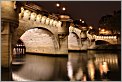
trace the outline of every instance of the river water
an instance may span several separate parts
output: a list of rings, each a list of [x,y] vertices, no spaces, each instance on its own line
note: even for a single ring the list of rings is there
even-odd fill
[[[87,50],[89,51],[79,52],[69,52],[68,56],[58,56],[35,54],[24,54],[26,55],[21,57],[17,57],[13,60],[12,71],[12,80],[19,81],[82,81],[89,81],[93,80],[98,81],[104,80],[115,81],[120,81],[121,79],[121,54],[120,50],[101,50],[97,51],[93,50]]]

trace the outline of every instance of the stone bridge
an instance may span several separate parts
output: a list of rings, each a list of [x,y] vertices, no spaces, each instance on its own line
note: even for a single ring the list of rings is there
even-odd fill
[[[86,32],[86,30],[82,30],[74,27],[75,26],[70,25],[70,17],[66,15],[58,15],[58,16],[50,14],[46,15],[42,14],[42,12],[37,5],[30,5],[30,6],[22,2],[8,1],[2,1],[1,4],[1,25],[2,49],[2,66],[5,67],[9,67],[11,63],[12,59],[13,49],[16,45],[17,41],[20,39],[22,40],[26,48],[26,52],[40,53],[47,54],[57,54],[55,55],[62,54],[68,54],[68,49],[71,50],[87,50],[88,48],[89,47],[95,43],[93,40],[93,42],[90,40],[95,39],[95,41],[100,40],[105,40],[112,43],[116,43],[116,37],[105,37],[88,35]]]
[[[17,29],[17,36],[18,34],[17,38],[19,38],[25,43],[26,49],[27,51],[25,52],[41,53],[52,54],[65,54],[67,53],[66,49],[64,48],[66,47],[65,45],[67,44],[66,41],[63,42],[64,46],[60,42],[59,36],[60,32],[62,35],[63,33],[66,34],[66,30],[65,27],[62,27],[62,22],[58,20],[47,17],[40,14],[36,14],[36,13],[29,10],[25,10],[22,6],[21,9],[21,13],[19,13],[19,27]],[[59,51],[62,49],[64,49],[66,50]],[[50,38],[51,39],[46,39],[46,38]],[[44,35],[46,36],[43,36]],[[37,44],[39,45],[36,45]]]
[[[10,67],[12,59],[13,49],[16,45],[17,41],[20,39],[22,40],[26,48],[27,52],[32,52],[36,53],[36,52],[40,53],[49,54],[61,54],[63,55],[68,54],[68,37],[70,21],[70,17],[66,15],[62,15],[54,16],[50,14],[48,14],[48,16],[41,13],[42,11],[35,5],[28,5],[23,2],[9,1],[2,1],[1,4],[1,27],[2,47],[2,67]]]
[[[69,29],[68,42],[68,50],[87,50],[87,48],[89,45],[89,40],[87,38],[86,31],[76,28],[72,26],[70,26]],[[83,26],[83,28],[84,28],[84,27]]]
[[[117,37],[115,36],[95,36],[95,39],[96,41],[101,40],[108,42],[111,44],[117,44]]]
[[[69,29],[68,44],[68,49],[71,50],[81,50],[94,49],[96,45],[100,45],[95,43],[99,43],[99,41],[104,43],[105,44],[117,44],[118,42],[117,36],[100,36],[88,34],[88,32],[84,32],[81,30],[72,26],[70,26]],[[81,40],[84,38],[86,40]]]
[[[117,36],[100,36],[87,34],[88,38],[91,40],[95,39],[95,41],[104,41],[109,43],[110,44],[117,44],[118,43],[117,40],[118,42]]]

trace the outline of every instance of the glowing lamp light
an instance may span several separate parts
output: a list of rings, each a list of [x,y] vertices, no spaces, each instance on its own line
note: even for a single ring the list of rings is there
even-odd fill
[[[104,29],[100,30],[103,32],[106,30]]]
[[[84,23],[84,21],[81,22]]]
[[[64,7],[61,9],[64,11],[67,9]]]
[[[58,7],[61,5],[58,3],[55,5]]]
[[[88,27],[91,29],[93,29],[93,27],[91,26]]]
[[[25,11],[24,10],[23,6],[22,8],[21,6],[21,12]]]
[[[82,19],[79,20],[82,21]]]
[[[114,39],[116,39],[116,36],[114,36]]]
[[[111,37],[112,36],[109,36],[109,40]]]

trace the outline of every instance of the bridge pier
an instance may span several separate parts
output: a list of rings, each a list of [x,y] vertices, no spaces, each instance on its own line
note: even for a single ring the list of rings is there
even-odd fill
[[[1,67],[8,70],[5,71],[8,71],[6,77],[5,75],[6,79],[2,78],[2,80],[10,80],[11,78],[10,70],[11,66],[12,58],[14,43],[15,45],[14,37],[13,37],[15,29],[18,27],[18,10],[16,10],[15,5],[16,7],[15,2],[16,1],[1,1]],[[2,73],[3,74],[4,74],[3,70]]]
[[[60,18],[60,20],[62,23],[61,27],[58,27],[58,32],[59,46],[59,52],[58,50],[57,54],[68,54],[68,39],[69,29],[70,23],[69,19],[70,17],[66,15],[61,15]]]
[[[89,41],[87,37],[87,27],[80,27],[82,28],[81,31],[80,35],[81,43],[81,48],[80,46],[81,50],[87,50],[89,46]]]

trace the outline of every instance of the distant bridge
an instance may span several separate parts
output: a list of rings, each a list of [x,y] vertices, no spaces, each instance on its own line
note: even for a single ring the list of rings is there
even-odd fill
[[[111,44],[117,44],[117,40],[118,42],[117,37],[118,36],[100,36],[87,34],[87,35],[90,40],[95,39],[95,41],[99,41],[98,40],[109,42]]]

